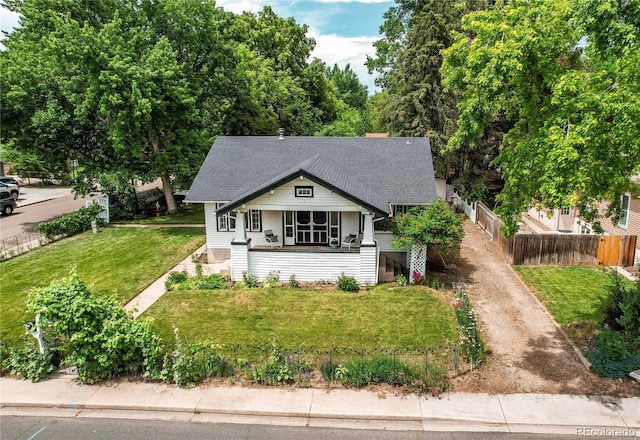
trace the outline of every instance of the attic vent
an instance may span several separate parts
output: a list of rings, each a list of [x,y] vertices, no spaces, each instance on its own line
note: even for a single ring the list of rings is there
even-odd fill
[[[279,128],[278,131],[279,135],[279,139],[284,139],[284,128]]]

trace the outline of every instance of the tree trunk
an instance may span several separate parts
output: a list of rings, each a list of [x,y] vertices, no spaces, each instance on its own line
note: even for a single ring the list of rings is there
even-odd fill
[[[162,188],[165,198],[167,206],[167,213],[170,214],[177,212],[177,204],[172,190],[171,183],[168,173],[165,171],[160,176],[162,183]],[[159,155],[160,151],[160,142],[155,129],[151,128],[150,137],[154,153]]]
[[[177,212],[177,205],[172,189],[170,180],[168,174],[164,173],[161,177],[163,190],[167,205],[167,213],[170,214]]]

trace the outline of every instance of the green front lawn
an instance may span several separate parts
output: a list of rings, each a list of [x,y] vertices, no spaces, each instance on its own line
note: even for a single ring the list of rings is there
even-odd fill
[[[98,234],[88,232],[61,240],[4,262],[0,263],[0,338],[16,338],[24,333],[23,322],[34,318],[25,314],[27,292],[32,288],[46,286],[53,280],[68,276],[74,266],[78,275],[97,296],[112,296],[119,302],[124,304],[202,245],[205,241],[204,228],[101,228]]]
[[[599,302],[606,294],[605,287],[610,284],[608,272],[600,268],[585,266],[569,266],[565,267],[553,266],[516,266],[515,269],[543,303],[554,317],[557,322],[563,326],[579,321],[590,321],[596,323],[601,320],[598,311]]]
[[[205,221],[203,204],[191,204],[187,205],[182,205],[177,213],[166,215],[162,215],[158,217],[150,217],[142,219],[129,221],[118,221],[115,223],[136,224],[165,225],[170,224],[176,224],[184,225],[191,224],[204,225]]]
[[[454,313],[446,297],[440,293],[420,286],[392,287],[388,284],[376,286],[364,295],[331,290],[292,289],[288,288],[196,291],[172,291],[167,293],[142,316],[151,317],[162,337],[169,341],[173,339],[172,324],[180,328],[180,334],[191,340],[204,340],[227,344],[268,344],[275,337],[281,346],[380,348],[409,347],[432,347],[456,344],[458,338]]]

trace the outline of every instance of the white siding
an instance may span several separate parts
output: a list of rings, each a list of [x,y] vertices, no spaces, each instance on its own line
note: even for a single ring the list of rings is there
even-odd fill
[[[215,236],[217,229],[216,224],[215,203],[204,203],[205,224],[206,228],[206,237],[207,247],[213,248],[216,240]]]
[[[375,285],[377,282],[377,270],[378,266],[377,259],[377,248],[373,246],[368,246],[360,248],[360,272],[359,277],[356,278],[360,284],[368,284]]]
[[[341,226],[341,239],[345,237],[350,234],[359,234],[359,222],[360,212],[343,212],[341,217],[342,221]]]
[[[248,256],[249,252],[248,249],[248,245],[244,244],[236,244],[231,246],[231,276],[232,280],[237,281],[242,279],[242,273],[246,271],[251,272],[248,266]]]
[[[398,251],[398,249],[394,248],[391,242],[395,237],[392,232],[386,231],[375,231],[375,238],[378,243],[379,248],[380,246],[380,251],[384,252],[391,251]]]
[[[274,235],[277,235],[279,240],[283,242],[283,228],[282,211],[261,211],[262,219],[262,232],[251,232],[247,231],[247,237],[251,239],[251,246],[268,245],[265,238],[264,231],[268,229],[272,230]]]
[[[541,223],[547,230],[555,232],[558,231],[579,233],[579,229],[580,229],[577,216],[577,211],[573,208],[571,208],[568,215],[562,215],[560,209],[550,210],[537,210],[534,206],[526,213],[532,218]]]
[[[246,209],[277,210],[312,210],[335,211],[360,211],[361,208],[356,204],[321,186],[307,179],[300,179],[298,178],[283,185],[274,190],[273,194],[269,193],[263,195],[246,204]],[[309,186],[313,187],[313,197],[295,197],[295,186]]]
[[[280,271],[280,281],[286,282],[293,273],[297,280],[310,282],[321,280],[330,280],[335,282],[342,273],[349,276],[354,276],[356,280],[360,279],[361,256],[359,252],[341,253],[325,252],[321,253],[285,251],[270,252],[266,251],[250,251],[249,256],[249,272],[257,276],[259,280],[265,280],[267,275],[272,271]]]

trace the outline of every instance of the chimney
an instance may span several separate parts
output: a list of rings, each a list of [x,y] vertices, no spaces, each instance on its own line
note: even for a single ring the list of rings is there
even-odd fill
[[[284,139],[284,128],[279,128],[278,131],[279,135],[279,139]]]

